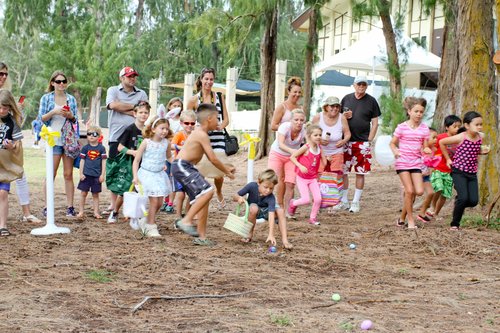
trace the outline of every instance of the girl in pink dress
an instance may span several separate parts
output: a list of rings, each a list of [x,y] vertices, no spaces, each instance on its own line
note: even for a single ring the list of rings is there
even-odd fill
[[[317,125],[309,125],[306,130],[306,137],[307,143],[292,154],[290,158],[291,162],[296,165],[296,185],[299,191],[301,197],[296,200],[291,199],[288,208],[288,215],[293,216],[298,206],[310,204],[310,200],[309,191],[312,195],[313,199],[313,204],[310,215],[309,224],[318,225],[321,223],[317,220],[317,215],[319,211],[321,203],[321,194],[318,179],[319,168],[320,164],[326,164],[326,159],[322,152],[320,146],[322,138],[322,129]]]
[[[401,216],[397,222],[397,226],[404,226],[406,217],[408,221],[408,229],[416,229],[415,221],[413,217],[413,203],[416,196],[421,196],[424,191],[422,172],[423,163],[422,150],[426,154],[432,154],[428,141],[430,132],[428,126],[422,122],[425,110],[426,100],[421,98],[407,97],[405,103],[409,119],[397,126],[390,144],[391,149],[396,159],[395,164],[396,171],[404,188],[404,202]]]

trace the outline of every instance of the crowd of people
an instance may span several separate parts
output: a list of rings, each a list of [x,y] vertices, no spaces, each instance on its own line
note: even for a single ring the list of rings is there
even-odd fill
[[[134,190],[148,197],[147,216],[130,223],[149,237],[161,237],[156,223],[158,211],[176,214],[175,228],[194,237],[193,243],[197,245],[214,245],[207,235],[209,204],[215,192],[217,207],[220,211],[226,207],[223,189],[224,176],[234,180],[234,166],[230,164],[225,152],[225,133],[229,118],[224,96],[212,90],[216,74],[213,68],[203,68],[196,82],[197,93],[184,104],[180,98],[174,98],[153,117],[147,94],[136,86],[138,72],[131,67],[124,67],[119,73],[120,84],[108,88],[106,100],[109,127],[108,152],[102,143],[103,135],[99,126],[88,126],[86,130],[87,144],[81,147],[78,140],[79,126],[76,98],[67,92],[68,78],[62,71],[55,71],[50,78],[46,94],[41,97],[37,121],[61,133],[53,148],[54,178],[62,159],[66,201],[66,216],[85,217],[86,198],[91,191],[94,218],[101,219],[106,215],[108,224],[117,222],[125,193]],[[278,224],[284,248],[293,248],[287,237],[287,219],[294,219],[299,206],[310,206],[309,223],[313,226],[321,225],[318,216],[320,208],[327,208],[328,213],[345,210],[355,214],[362,210],[361,201],[366,176],[371,171],[372,147],[377,133],[380,108],[375,98],[366,93],[368,83],[365,77],[359,75],[353,81],[354,92],[341,100],[333,95],[325,99],[321,111],[308,122],[299,101],[302,95],[301,78],[293,77],[288,80],[287,99],[274,110],[271,127],[277,133],[270,150],[267,169],[258,174],[257,181],[247,184],[231,197],[238,204],[248,203],[248,220],[254,225],[243,242],[252,241],[257,220],[268,220],[269,235],[266,241],[276,246],[274,230]],[[478,201],[477,167],[479,154],[489,153],[488,147],[482,146],[482,118],[478,112],[466,112],[462,128],[460,118],[449,115],[445,120],[446,133],[439,134],[422,122],[426,104],[423,98],[407,97],[404,102],[408,118],[396,128],[389,147],[396,158],[395,167],[404,191],[402,209],[396,225],[413,229],[417,228],[413,212],[415,197],[427,193],[416,220],[426,223],[437,217],[446,199],[451,198],[453,183],[457,192],[451,225],[451,230],[458,230],[465,207],[474,207]],[[10,236],[7,226],[9,183],[15,180],[25,222],[42,222],[30,212],[27,180],[22,168],[21,126],[23,122],[22,103],[16,101],[5,85],[9,67],[0,62],[0,154],[0,236]],[[73,169],[79,167],[79,181],[77,188],[81,192],[78,213],[74,207]],[[110,203],[104,212],[99,211],[99,196],[104,182],[110,193]],[[355,173],[355,188],[352,200],[348,198],[350,173]],[[35,145],[38,146],[40,127],[37,123]],[[296,186],[300,196],[294,196]],[[207,179],[213,179],[214,187]]]

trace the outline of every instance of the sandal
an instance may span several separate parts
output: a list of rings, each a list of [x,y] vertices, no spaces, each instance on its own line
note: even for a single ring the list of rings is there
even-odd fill
[[[0,228],[0,237],[6,237],[11,235],[11,233],[7,230],[9,229],[4,228]]]
[[[431,222],[431,220],[427,215],[421,216],[419,213],[417,216],[417,219],[423,223],[427,223]]]
[[[191,225],[186,225],[181,222],[181,220],[176,220],[174,223],[175,228],[180,230],[187,234],[188,234],[194,237],[198,237],[199,235],[195,226]]]
[[[214,246],[215,244],[216,243],[208,239],[203,239],[203,240],[199,238],[195,238],[193,241],[194,246],[195,245],[206,246]]]
[[[42,221],[35,216],[31,214],[27,216],[22,216],[21,221],[23,222],[40,223]]]
[[[217,208],[220,210],[224,209],[226,206],[226,202],[224,198],[223,197],[222,201],[219,201],[217,197],[216,201],[217,199]]]
[[[401,220],[399,217],[396,222],[396,226],[401,227],[405,226],[406,222],[405,221],[401,221]]]
[[[449,230],[454,231],[458,231],[461,229],[457,226],[453,226],[449,228],[451,229]]]
[[[418,229],[418,225],[417,227],[416,225],[412,227],[408,226],[407,229],[410,230],[414,230]]]

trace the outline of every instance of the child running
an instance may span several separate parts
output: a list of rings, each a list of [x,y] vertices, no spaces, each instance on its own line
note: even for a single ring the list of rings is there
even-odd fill
[[[275,218],[278,218],[277,223],[281,232],[283,245],[287,249],[292,249],[293,246],[289,242],[287,238],[287,230],[285,214],[283,209],[276,204],[276,199],[273,193],[274,187],[278,182],[278,178],[275,171],[271,169],[267,169],[260,173],[257,182],[251,182],[246,185],[234,195],[233,200],[241,204],[248,202],[249,208],[248,221],[254,224],[247,238],[241,240],[246,243],[250,242],[253,238],[256,221],[258,219],[266,219],[269,223],[269,234],[266,242],[271,242],[272,246],[276,246],[276,241],[274,234]]]
[[[437,138],[437,131],[433,128],[429,128],[430,134],[429,133],[428,145],[432,152],[432,156],[427,155],[423,156],[423,162],[424,164],[422,169],[423,183],[425,196],[419,214],[417,215],[417,219],[424,223],[427,223],[431,221],[431,217],[427,214],[427,210],[430,205],[434,195],[434,191],[430,179],[433,169],[436,165],[442,158],[439,156],[435,156],[434,154],[436,150],[435,146]]]
[[[432,152],[428,146],[429,130],[428,126],[422,122],[423,117],[425,110],[426,100],[419,98],[407,97],[404,102],[408,112],[409,119],[397,126],[390,144],[391,149],[396,159],[395,164],[396,171],[404,188],[404,202],[401,216],[397,221],[397,226],[404,226],[406,216],[408,219],[408,229],[416,229],[415,221],[413,217],[413,204],[415,197],[423,194],[423,188],[422,167],[423,163],[422,156],[422,146],[424,154],[431,154]]]
[[[22,161],[16,153],[20,153],[19,149],[21,144],[20,140],[23,138],[22,132],[20,126],[22,123],[22,115],[12,95],[8,90],[2,89],[0,92],[0,182],[0,238],[12,235],[7,228],[8,212],[8,194],[10,190],[10,182],[16,179],[20,179],[23,174]]]
[[[176,158],[178,154],[185,142],[188,137],[194,129],[196,124],[196,114],[191,110],[183,111],[180,117],[180,121],[182,128],[182,130],[176,133],[172,140],[172,146],[174,150],[174,158]],[[174,186],[175,196],[171,197],[171,203],[170,201],[169,206],[175,198],[175,209],[177,213],[177,216],[180,220],[182,217],[182,211],[183,204],[185,197],[185,193],[182,188],[179,182],[177,182],[174,177],[173,182]],[[185,211],[187,212],[189,209],[191,203],[187,202]]]
[[[164,196],[168,195],[171,191],[170,181],[165,170],[165,159],[169,160],[171,153],[169,141],[165,138],[169,135],[169,121],[156,116],[151,119],[151,123],[145,126],[143,132],[144,139],[136,153],[133,164],[133,183],[137,185],[141,184],[145,195],[149,197],[149,206],[147,222],[142,228],[148,237],[160,237],[155,220],[156,215],[162,204]]]
[[[308,205],[310,201],[309,191],[312,195],[313,199],[313,204],[310,215],[309,223],[315,225],[321,225],[317,219],[317,215],[319,211],[321,203],[321,194],[319,185],[317,179],[320,164],[326,165],[326,159],[322,152],[320,145],[322,141],[322,129],[317,125],[307,125],[306,132],[306,139],[307,143],[293,153],[290,158],[291,162],[296,165],[296,185],[301,196],[298,200],[291,199],[288,208],[288,214],[291,216],[295,215],[297,207],[303,205]]]
[[[80,181],[77,187],[81,192],[81,196],[78,217],[83,217],[85,204],[88,193],[90,190],[92,193],[92,198],[94,214],[94,218],[98,219],[102,219],[102,217],[99,213],[99,194],[102,190],[102,185],[106,171],[106,161],[107,155],[104,146],[99,142],[102,132],[98,126],[88,126],[87,133],[88,144],[81,149],[80,156],[80,164],[79,168],[80,172]]]
[[[224,173],[229,179],[234,179],[234,167],[227,167],[217,158],[211,146],[208,131],[213,131],[219,126],[218,117],[218,111],[214,104],[201,103],[197,109],[197,119],[200,126],[195,129],[189,136],[185,142],[183,147],[177,155],[177,159],[172,162],[172,173],[174,178],[182,185],[183,189],[188,195],[190,199],[191,207],[182,220],[177,220],[173,226],[196,238],[192,241],[196,245],[201,245],[210,246],[215,243],[206,238],[206,231],[208,215],[209,203],[213,195],[213,188],[199,172],[194,166],[200,161],[204,154],[213,165]],[[197,215],[198,221],[197,228],[193,224],[193,219]]]
[[[426,215],[437,220],[439,219],[439,214],[447,199],[452,198],[453,182],[451,175],[451,168],[447,166],[445,158],[441,158],[440,162],[435,168],[431,175],[431,183],[435,193],[432,200],[432,210],[426,212]],[[435,156],[442,156],[442,152],[439,143],[442,139],[456,135],[462,123],[461,119],[455,115],[449,115],[444,120],[444,125],[447,132],[437,135]],[[452,160],[456,149],[456,145],[448,145],[447,150],[449,155]]]
[[[479,199],[478,194],[478,182],[477,178],[478,162],[478,154],[489,154],[489,146],[482,147],[482,140],[481,133],[483,121],[481,114],[475,111],[469,111],[464,115],[463,122],[466,131],[453,136],[442,139],[439,143],[443,156],[445,159],[448,167],[452,169],[451,174],[457,195],[454,205],[453,216],[450,229],[455,231],[459,230],[462,217],[466,207],[475,207],[478,203]],[[454,144],[457,145],[455,154],[452,160],[446,146]]]

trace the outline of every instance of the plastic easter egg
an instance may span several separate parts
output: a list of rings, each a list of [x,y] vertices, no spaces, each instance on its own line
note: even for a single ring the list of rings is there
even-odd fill
[[[356,249],[356,245],[353,243],[352,242],[349,246],[349,248],[353,250]]]
[[[333,301],[337,302],[341,300],[341,296],[337,293],[332,294],[332,297],[331,297]]]
[[[363,330],[370,330],[372,328],[373,324],[371,320],[365,320],[361,322],[360,328]]]
[[[268,250],[269,253],[275,253],[277,252],[277,248],[274,246],[270,246]]]
[[[381,135],[376,140],[374,152],[376,161],[382,166],[389,166],[391,165],[396,161],[389,145],[392,138],[390,135]]]

